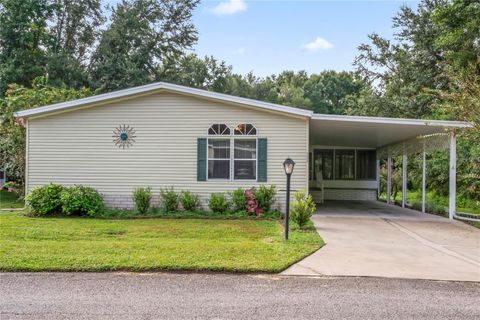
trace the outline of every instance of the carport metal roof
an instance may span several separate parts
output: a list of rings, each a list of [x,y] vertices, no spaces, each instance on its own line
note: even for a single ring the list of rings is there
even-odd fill
[[[310,143],[311,145],[355,147],[378,148],[408,140],[421,136],[447,132],[455,129],[473,127],[469,122],[433,120],[407,119],[372,117],[346,116],[315,114],[310,118]]]

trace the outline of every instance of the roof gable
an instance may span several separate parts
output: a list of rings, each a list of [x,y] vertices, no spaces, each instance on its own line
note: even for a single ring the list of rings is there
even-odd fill
[[[221,102],[232,103],[241,106],[245,106],[257,108],[269,111],[279,112],[287,115],[307,117],[309,118],[313,115],[312,111],[303,109],[290,107],[271,103],[224,94],[198,89],[162,82],[111,92],[70,101],[49,105],[27,110],[20,111],[14,114],[17,117],[28,117],[40,115],[46,115],[59,112],[73,110],[80,107],[88,107],[106,103],[114,100],[126,98],[133,98],[137,96],[153,93],[163,90],[216,101]]]

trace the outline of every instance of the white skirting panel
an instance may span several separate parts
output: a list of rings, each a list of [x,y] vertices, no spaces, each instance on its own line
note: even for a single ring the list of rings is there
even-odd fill
[[[373,200],[371,201],[377,200],[377,189],[325,189],[325,200],[351,200],[362,201]],[[311,190],[310,192],[315,202],[319,202],[321,197],[319,191]]]

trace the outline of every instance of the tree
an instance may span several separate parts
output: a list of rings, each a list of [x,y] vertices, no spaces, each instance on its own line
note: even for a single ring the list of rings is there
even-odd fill
[[[44,66],[47,60],[45,51],[43,47],[48,45],[47,19],[51,16],[53,8],[48,0],[0,0],[0,97],[1,99],[4,95],[8,85],[14,83],[26,86],[28,87],[33,79],[44,74],[45,72]]]
[[[435,40],[435,46],[444,52],[447,61],[449,65],[457,70],[464,70],[470,68],[473,64],[476,69],[470,69],[469,72],[480,73],[480,3],[475,0],[455,0],[449,2],[443,6],[437,7],[432,16],[434,22],[438,27],[440,31],[439,35]]]
[[[158,72],[158,80],[171,82],[187,86],[208,90],[219,92],[226,92],[227,79],[231,74],[231,67],[226,65],[225,61],[219,61],[212,56],[201,59],[195,54],[190,54],[176,59],[172,59],[163,63]]]
[[[360,92],[364,87],[364,83],[354,74],[350,72],[338,72],[331,70],[329,71],[324,71],[318,74],[312,74],[304,84],[305,96],[312,102],[312,108],[316,113],[335,114],[346,114],[348,107],[356,101]]]
[[[428,88],[440,89],[447,87],[447,80],[443,75],[443,66],[441,62],[445,59],[442,52],[435,44],[437,38],[441,33],[441,29],[431,20],[435,9],[445,4],[445,0],[424,0],[418,6],[416,11],[407,6],[402,6],[399,12],[393,19],[393,26],[396,30],[394,40],[388,40],[374,33],[369,36],[372,44],[363,44],[359,46],[359,53],[355,59],[354,63],[360,76],[372,85],[373,90],[378,90],[389,100],[389,115],[395,117],[405,117],[416,118],[429,117],[433,114],[432,106],[436,101],[437,96],[423,89]]]
[[[198,3],[198,0],[171,1],[167,0],[124,0],[116,6],[112,13],[110,26],[101,35],[98,47],[93,55],[90,69],[98,91],[108,91],[146,84],[156,79],[162,63],[180,55],[197,41],[197,31],[191,22],[192,12]]]
[[[439,92],[443,102],[436,106],[439,110],[439,113],[444,114],[446,118],[458,119],[472,123],[474,127],[470,129],[462,131],[459,137],[457,152],[459,156],[457,168],[462,173],[458,176],[460,181],[461,192],[480,202],[480,147],[479,143],[480,139],[480,76],[477,65],[472,64],[462,72],[457,71],[457,65],[455,62],[453,66],[446,69],[446,73],[450,80],[450,91]],[[464,56],[459,59],[464,59]]]
[[[14,119],[14,113],[18,111],[79,98],[85,97],[92,94],[90,89],[83,88],[79,90],[62,87],[54,87],[46,85],[46,80],[43,76],[35,80],[30,88],[20,85],[10,85],[7,91],[4,99],[0,100],[0,112],[2,116],[0,130],[0,167],[6,168],[8,177],[20,185],[20,191],[23,191],[25,168],[25,133],[24,122],[20,119]]]
[[[100,0],[52,0],[53,14],[49,22],[49,26],[50,40],[47,52],[48,56],[47,70],[49,77],[49,83],[53,85],[60,85],[64,84],[70,87],[78,88],[89,84],[88,79],[87,66],[92,52],[92,48],[98,38],[100,32],[99,28],[103,23],[105,19],[102,12]]]
[[[423,0],[416,10],[403,6],[393,21],[393,26],[398,30],[393,41],[385,39],[376,34],[370,35],[371,43],[361,45],[355,63],[358,73],[370,84],[370,88],[363,90],[357,102],[349,107],[348,113],[378,116],[387,116],[463,120],[475,123],[475,128],[462,132],[458,139],[457,154],[458,189],[460,194],[478,202],[480,191],[480,150],[478,144],[480,140],[479,127],[480,107],[479,103],[480,89],[480,5],[478,1],[460,0]],[[434,159],[429,160],[429,187],[444,195],[448,192],[448,169],[447,153],[437,152]]]

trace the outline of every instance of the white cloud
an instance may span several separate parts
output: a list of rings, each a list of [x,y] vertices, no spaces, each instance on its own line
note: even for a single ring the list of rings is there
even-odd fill
[[[247,7],[247,6],[244,0],[228,0],[224,2],[221,2],[211,10],[214,14],[219,15],[230,15],[235,13],[240,12],[246,11]]]
[[[314,41],[308,43],[303,46],[306,50],[311,52],[315,52],[319,50],[330,49],[334,47],[332,43],[331,43],[327,40],[321,37],[317,37]]]
[[[243,55],[246,51],[247,50],[243,47],[241,47],[237,49],[233,52],[238,55]]]

